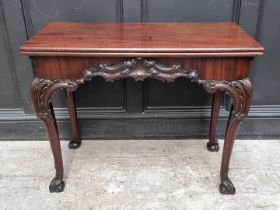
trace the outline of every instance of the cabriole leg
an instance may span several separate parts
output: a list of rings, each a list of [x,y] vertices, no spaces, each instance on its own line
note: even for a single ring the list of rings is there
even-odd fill
[[[53,108],[51,101],[49,105],[51,112],[51,116],[53,123],[49,124],[50,123],[45,123],[43,119],[44,126],[48,134],[52,151],[54,157],[54,161],[56,172],[56,174],[49,186],[49,191],[52,192],[61,192],[64,190],[65,184],[63,180],[64,171],[63,166],[63,162],[62,158],[60,142],[58,130],[55,116]]]
[[[55,176],[51,182],[49,186],[50,192],[62,192],[65,185],[63,181],[63,163],[59,136],[55,117],[53,109],[51,102],[51,96],[55,90],[66,88],[68,88],[71,90],[75,90],[78,84],[70,81],[53,80],[55,81],[45,79],[35,78],[32,84],[31,89],[31,95],[33,104],[38,118],[42,120],[43,124],[48,135],[54,159],[54,163],[56,172]]]
[[[212,93],[218,90],[224,91],[229,93],[233,99],[233,108],[231,109],[231,113],[228,121],[227,128],[224,141],[224,145],[222,159],[220,174],[221,182],[219,189],[222,194],[234,194],[236,190],[233,184],[228,176],[230,159],[233,147],[234,142],[238,132],[238,130],[242,121],[245,120],[249,111],[251,103],[252,91],[252,86],[250,81],[247,77],[246,79],[235,81],[198,81],[204,86],[207,91]]]

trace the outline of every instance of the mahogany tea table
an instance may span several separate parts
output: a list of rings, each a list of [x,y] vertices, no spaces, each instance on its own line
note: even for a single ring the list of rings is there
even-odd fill
[[[252,94],[252,86],[248,76],[251,61],[254,57],[263,55],[264,48],[251,37],[240,27],[234,23],[116,23],[90,23],[54,22],[49,24],[33,37],[21,46],[20,53],[31,57],[35,70],[35,78],[31,86],[32,101],[38,118],[42,120],[49,139],[54,159],[56,174],[49,187],[50,192],[60,192],[64,190],[63,173],[63,164],[59,136],[51,99],[52,94],[58,90],[64,90],[69,111],[72,130],[72,139],[69,144],[70,149],[76,149],[82,144],[79,135],[74,93],[77,87],[85,81],[97,76],[102,77],[107,81],[113,81],[118,79],[133,78],[137,81],[141,81],[147,78],[153,78],[163,81],[172,82],[179,77],[185,77],[202,85],[209,93],[213,93],[212,113],[209,132],[209,140],[207,147],[209,151],[218,151],[219,147],[215,131],[222,97],[225,91],[233,98],[233,104],[228,121],[224,139],[224,145],[220,173],[221,182],[219,189],[222,194],[235,194],[235,188],[228,176],[230,159],[235,139],[241,123],[247,116],[250,107]]]

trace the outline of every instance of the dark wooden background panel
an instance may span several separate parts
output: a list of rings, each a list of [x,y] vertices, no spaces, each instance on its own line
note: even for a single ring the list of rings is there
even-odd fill
[[[25,118],[27,114],[34,114],[31,104],[29,92],[29,87],[31,82],[33,78],[33,72],[31,63],[29,59],[25,57],[19,55],[18,50],[20,46],[27,38],[25,21],[23,17],[23,13],[21,1],[17,0],[8,0],[10,1],[0,0],[1,4],[0,8],[2,11],[4,19],[0,24],[5,27],[5,29],[7,36],[3,41],[6,43],[7,48],[6,55],[9,56],[10,65],[3,69],[3,72],[10,73],[13,77],[13,81],[6,80],[1,84],[5,84],[4,90],[10,93],[11,96],[17,97],[19,104],[18,108],[22,111],[18,113],[18,109],[15,109],[13,113],[12,110],[10,114],[10,119]],[[13,85],[15,89],[9,87]],[[2,115],[6,116],[5,111]],[[10,109],[12,107],[5,107]],[[0,118],[1,120],[1,113]]]
[[[266,48],[265,56],[257,59],[253,63],[250,76],[254,86],[253,106],[249,115],[249,120],[245,122],[240,131],[240,137],[255,137],[280,136],[280,103],[278,78],[280,77],[279,60],[280,13],[280,1],[270,0],[165,0],[83,0],[79,1],[73,0],[0,0],[0,23],[1,27],[0,36],[0,139],[47,139],[42,126],[35,116],[30,101],[29,86],[33,78],[33,70],[29,59],[18,55],[18,49],[21,44],[49,22],[54,21],[81,21],[110,22],[122,21],[129,22],[150,21],[163,22],[186,21],[236,21],[252,35],[256,37]],[[142,138],[147,136],[151,138],[188,137],[192,136],[205,137],[207,133],[210,113],[210,95],[196,84],[184,79],[178,79],[175,83],[165,84],[151,79],[143,82],[135,82],[131,79],[109,83],[100,78],[95,78],[92,82],[80,87],[77,92],[78,115],[80,119],[82,138]],[[59,93],[55,97],[56,112],[58,117],[60,133],[63,138],[70,138],[68,116],[63,94]],[[223,134],[227,112],[222,110],[221,114],[222,118],[219,122],[218,134]],[[224,105],[226,106],[230,100],[226,98]]]
[[[260,26],[260,22],[262,18],[263,8],[263,4],[264,0],[243,0],[242,2],[241,0],[239,15],[236,21],[236,22],[244,28],[245,28],[248,33],[258,39],[257,34]]]
[[[100,78],[94,78],[92,81],[88,81],[84,84],[80,85],[76,92],[76,101],[78,109],[87,110],[91,112],[111,112],[109,111],[116,112],[118,111],[123,113],[126,109],[126,80],[121,81],[117,81],[113,83],[107,83],[104,79]],[[63,90],[54,94],[53,98],[53,102],[56,108],[65,108],[64,110],[66,113],[66,104],[64,95]]]
[[[15,30],[19,33],[20,29],[10,30],[12,28],[9,26],[13,25],[17,18],[17,13],[12,19],[9,12],[12,9],[11,4],[16,2],[11,1],[9,2],[0,0],[0,23],[1,27],[0,36],[0,63],[1,67],[0,76],[0,88],[1,100],[0,107],[4,111],[0,110],[0,118],[2,113],[5,115],[5,109],[16,110],[16,113],[20,109],[23,102],[25,98],[21,98],[21,93],[20,86],[17,73],[17,65],[16,67],[18,61],[15,55],[15,51],[17,51],[16,46],[20,40],[18,40],[19,36],[15,39],[14,34]],[[14,8],[18,7],[21,13],[21,6],[15,4]]]
[[[191,1],[179,0],[172,1],[166,0],[152,0],[154,1],[143,0],[142,13],[144,21],[153,22],[169,22],[192,21],[198,22],[221,21],[231,21],[234,5],[232,0],[224,0],[226,1],[214,0],[209,1],[201,0],[189,0]],[[204,89],[197,86],[200,86],[183,79],[179,79],[173,84],[167,84],[152,80],[148,80],[143,83],[143,95],[145,99],[145,111],[152,111],[169,112],[173,109],[176,110],[187,111],[187,109],[193,109],[193,106],[204,106],[209,107],[211,103],[210,95],[206,93]]]
[[[52,21],[73,21],[77,22],[81,21],[92,22],[114,22],[123,20],[123,16],[122,9],[123,5],[121,0],[111,0],[107,1],[99,0],[94,1],[90,0],[75,1],[75,0],[62,1],[50,0],[52,1],[29,0],[29,10],[32,24],[35,32],[39,31],[43,27],[48,23]],[[126,109],[125,92],[125,81],[119,81],[110,84],[101,79],[95,79],[90,82],[88,82],[77,90],[77,106],[83,109],[86,108],[91,112],[102,112],[115,111],[117,110],[122,111]],[[58,107],[65,107],[65,102],[63,94],[57,94],[54,98],[54,104]]]
[[[189,108],[193,109],[193,106],[206,106],[210,105],[211,101],[211,97],[201,86],[190,81],[186,79],[182,79],[178,78],[174,83],[163,83],[160,81],[150,79],[144,82],[144,88],[143,92],[144,98],[144,105],[145,111],[151,111],[151,110],[160,112],[165,111],[169,112],[172,111],[183,111]]]
[[[280,17],[279,13],[280,9],[280,1],[265,0],[262,22],[260,26],[259,37],[260,42],[264,45],[265,49],[265,55],[261,59],[257,59],[254,66],[251,76],[253,80],[254,87],[254,97],[253,99],[254,105],[269,106],[269,105],[278,106],[280,109],[280,93],[279,95],[280,85],[279,81],[280,73],[280,57],[279,55],[280,43],[279,39],[280,35]]]
[[[9,44],[7,42],[6,38],[4,38],[4,36],[8,36],[5,25],[4,27],[3,25],[4,23],[1,18],[1,24],[2,24],[0,36],[0,99],[0,109],[3,108],[19,108],[20,106],[20,100],[19,102],[17,95],[14,93],[17,93],[17,89],[15,86],[13,75],[12,71],[7,71],[7,69],[10,69],[13,64],[13,62],[10,57],[11,52],[9,48]]]
[[[183,0],[172,0],[174,1],[166,0],[151,0],[153,1],[146,0],[142,0],[145,1],[144,13],[146,17],[142,18],[146,21],[151,21],[164,22],[169,21],[173,22],[188,21],[231,21],[232,15],[233,4],[233,0],[187,0],[189,1]]]
[[[95,78],[91,81],[88,81],[84,84],[80,85],[76,92],[76,103],[79,109],[88,110],[92,112],[124,112],[126,109],[126,85],[125,81],[120,81],[112,83],[107,83],[101,78]],[[66,107],[66,103],[64,99],[64,95],[63,91],[55,93],[53,97],[54,105],[57,108],[62,108]]]
[[[123,10],[123,21],[128,22],[140,22],[141,20],[141,10],[142,0],[122,0]]]
[[[37,31],[47,24],[48,22],[55,21],[72,21],[79,22],[77,21],[104,22],[113,22],[121,20],[120,8],[122,5],[120,0],[93,0],[78,0],[80,1],[72,0],[62,0],[64,1],[50,0],[46,1],[42,0],[28,0],[29,4],[29,8],[32,21],[35,31]]]
[[[106,83],[106,85],[104,85],[104,79],[100,78],[94,78],[94,80],[90,82],[87,82],[79,87],[76,94],[77,106],[82,107],[96,107],[100,108],[105,107],[103,108],[109,107],[122,108],[123,110],[126,106],[126,92],[125,81],[121,81]]]

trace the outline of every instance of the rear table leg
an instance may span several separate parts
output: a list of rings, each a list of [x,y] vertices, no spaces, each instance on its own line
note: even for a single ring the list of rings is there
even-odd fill
[[[72,140],[69,142],[68,147],[71,149],[76,149],[80,147],[81,143],[81,141],[79,137],[79,131],[78,124],[76,107],[75,96],[75,92],[69,91],[71,90],[64,89],[67,105],[70,117],[71,126],[72,134]]]
[[[218,117],[219,112],[222,98],[223,96],[223,92],[219,90],[217,90],[214,94],[213,96],[212,103],[211,119],[210,123],[209,134],[209,140],[207,143],[207,149],[212,152],[218,152],[219,150],[219,146],[218,142],[216,138],[216,129]]]

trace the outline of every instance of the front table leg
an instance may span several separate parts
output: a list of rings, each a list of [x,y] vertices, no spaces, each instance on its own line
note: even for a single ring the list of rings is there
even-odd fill
[[[51,102],[51,96],[53,92],[59,89],[68,89],[73,91],[77,88],[78,82],[77,83],[69,81],[53,80],[35,78],[33,82],[31,87],[31,91],[32,101],[38,118],[42,120],[46,131],[48,135],[53,155],[56,172],[55,176],[51,182],[49,188],[50,192],[62,192],[65,185],[63,181],[63,164],[59,136],[56,121]]]
[[[251,104],[252,90],[252,86],[250,81],[247,77],[246,79],[235,81],[209,81],[203,80],[199,81],[205,88],[209,92],[213,93],[218,90],[224,91],[229,93],[234,100],[233,104],[233,108],[230,115],[225,136],[221,167],[220,173],[221,183],[219,189],[222,194],[235,194],[235,188],[228,176],[229,167],[230,159],[233,147],[234,141],[236,137],[239,128],[242,121],[246,119]]]

